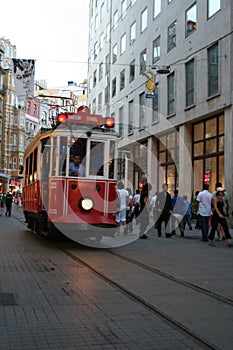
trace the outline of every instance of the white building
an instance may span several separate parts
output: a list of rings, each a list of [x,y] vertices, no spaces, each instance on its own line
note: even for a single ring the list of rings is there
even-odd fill
[[[134,190],[138,188],[141,174],[147,174],[154,190],[161,190],[161,184],[167,181],[171,194],[176,187],[181,195],[186,194],[191,197],[194,192],[202,189],[203,182],[209,183],[212,193],[217,182],[222,182],[230,197],[230,202],[233,203],[233,195],[232,176],[233,172],[232,101],[233,96],[232,65],[233,43],[232,28],[233,8],[231,0],[124,0],[90,0],[89,70],[88,75],[88,104],[93,112],[115,116],[120,137],[119,148],[125,152],[125,161],[121,162],[119,178],[123,178]],[[148,88],[153,87],[154,74],[156,79],[155,98],[151,98]],[[169,67],[167,74],[162,74],[161,66]]]

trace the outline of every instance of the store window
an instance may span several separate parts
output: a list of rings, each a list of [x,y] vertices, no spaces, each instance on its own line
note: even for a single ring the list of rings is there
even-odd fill
[[[158,140],[158,160],[159,164],[158,189],[161,190],[162,188],[162,184],[167,182],[168,186],[168,191],[173,194],[174,189],[178,189],[178,174],[177,170],[179,162],[179,136],[177,130],[162,136]]]
[[[210,188],[209,187],[210,192],[214,192],[216,183],[220,182],[224,185],[224,115],[220,115],[213,118],[211,118],[193,125],[193,158],[194,180],[194,191],[202,190],[203,183],[209,184]]]

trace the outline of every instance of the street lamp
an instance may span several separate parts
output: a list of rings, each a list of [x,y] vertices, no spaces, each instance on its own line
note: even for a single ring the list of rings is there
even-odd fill
[[[157,74],[169,74],[170,72],[170,66],[166,66],[164,65],[162,66],[157,66],[159,67],[152,66],[152,69],[155,69]]]

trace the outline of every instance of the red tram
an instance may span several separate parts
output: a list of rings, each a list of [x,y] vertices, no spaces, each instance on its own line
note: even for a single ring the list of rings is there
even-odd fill
[[[53,236],[57,233],[61,233],[79,243],[94,246],[105,235],[112,235],[115,230],[115,204],[116,192],[115,188],[117,175],[117,143],[118,137],[112,127],[112,118],[104,118],[100,115],[91,115],[87,107],[76,113],[66,113],[58,116],[58,120],[63,119],[61,124],[54,129],[46,130],[41,129],[25,151],[24,166],[23,210],[28,227],[34,231],[49,236]],[[83,173],[71,171],[76,168],[82,167]],[[80,164],[75,163],[78,157],[82,159]]]

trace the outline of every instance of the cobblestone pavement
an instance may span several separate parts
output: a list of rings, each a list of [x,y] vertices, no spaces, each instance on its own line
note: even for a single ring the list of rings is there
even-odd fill
[[[97,276],[87,268],[72,259],[56,248],[49,242],[27,230],[19,207],[14,207],[12,217],[0,217],[0,350],[10,350],[85,349],[180,349],[203,349],[200,345],[142,306],[131,299]]]

